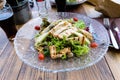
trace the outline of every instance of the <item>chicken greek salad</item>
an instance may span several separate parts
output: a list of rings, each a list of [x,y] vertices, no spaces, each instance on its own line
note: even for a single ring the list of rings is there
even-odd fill
[[[45,58],[50,57],[52,59],[66,59],[74,57],[79,57],[83,55],[85,55],[89,53],[90,47],[95,48],[98,46],[96,42],[95,42],[93,37],[91,33],[89,31],[89,27],[86,27],[86,25],[84,21],[80,20],[77,18],[65,19],[61,19],[51,22],[50,22],[45,18],[43,18],[43,21],[41,25],[39,26],[35,26],[35,29],[40,31],[36,34],[34,40],[35,38],[35,45],[34,43],[35,48],[38,52],[38,57],[40,60],[44,60]]]

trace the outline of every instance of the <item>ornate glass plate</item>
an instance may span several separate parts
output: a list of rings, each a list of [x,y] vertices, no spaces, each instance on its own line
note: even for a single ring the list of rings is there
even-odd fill
[[[92,65],[101,60],[105,54],[108,49],[109,43],[109,38],[106,29],[103,27],[104,26],[95,20],[90,18],[83,15],[82,15],[75,13],[50,13],[48,19],[49,21],[53,21],[58,19],[78,17],[76,18],[83,20],[86,24],[88,27],[90,24],[90,30],[94,36],[95,39],[99,46],[98,47],[93,49],[91,48],[89,53],[87,54],[89,55],[82,56],[79,58],[75,57],[70,59],[64,60],[53,60],[48,58],[44,58],[46,59],[42,61],[38,60],[38,56],[37,52],[34,47],[34,36],[37,32],[38,33],[34,28],[34,26],[39,25],[40,25],[42,20],[41,19],[40,17],[36,18],[31,20],[21,27],[16,35],[14,42],[14,44],[15,50],[20,59],[25,63],[33,67],[43,71],[52,72],[60,72],[76,70],[83,69]]]
[[[77,0],[73,2],[67,2],[67,5],[76,5],[86,2],[88,0]],[[55,0],[50,0],[51,2],[51,3],[55,4]]]

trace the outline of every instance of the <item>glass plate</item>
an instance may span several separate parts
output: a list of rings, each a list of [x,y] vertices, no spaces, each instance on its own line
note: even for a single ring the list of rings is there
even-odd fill
[[[109,43],[109,38],[106,29],[103,27],[104,26],[95,20],[90,18],[83,15],[82,15],[75,13],[69,13],[65,12],[67,13],[50,13],[48,19],[49,21],[53,21],[59,19],[63,19],[76,17],[81,20],[83,20],[86,24],[88,27],[91,23],[90,30],[94,36],[95,40],[98,44],[100,46],[96,47],[98,48],[90,49],[90,53],[89,51],[88,55],[82,56],[78,58],[76,57],[65,60],[53,60],[49,58],[44,58],[46,59],[42,61],[38,60],[38,56],[37,52],[34,47],[34,35],[39,32],[37,31],[33,28],[37,25],[40,25],[42,20],[41,19],[40,17],[36,18],[31,20],[21,27],[16,35],[14,42],[14,44],[15,50],[19,58],[25,63],[33,67],[43,71],[52,72],[60,72],[76,70],[83,69],[90,66],[94,64],[103,58],[108,49]]]
[[[86,2],[88,0],[77,0],[74,2],[67,2],[67,5],[76,5]],[[55,4],[55,0],[50,0],[51,2],[51,3]]]

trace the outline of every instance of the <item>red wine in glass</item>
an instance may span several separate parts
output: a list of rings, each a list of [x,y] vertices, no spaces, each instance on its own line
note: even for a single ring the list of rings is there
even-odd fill
[[[4,8],[0,10],[0,26],[5,32],[8,38],[10,38],[16,35],[17,31],[15,24],[15,23],[12,10],[10,6],[7,4]]]
[[[66,10],[66,0],[55,0],[58,13],[59,12],[65,12]]]

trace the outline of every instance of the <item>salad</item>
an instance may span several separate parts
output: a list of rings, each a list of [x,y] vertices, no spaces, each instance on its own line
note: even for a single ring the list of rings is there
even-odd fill
[[[69,3],[71,3],[83,1],[84,0],[65,0]]]
[[[73,2],[76,2],[76,0],[68,0],[66,1],[71,3]]]
[[[90,47],[96,48],[98,46],[96,42],[95,44],[92,34],[89,32],[89,28],[85,25],[84,21],[80,20],[79,20],[76,18],[66,19],[62,19],[51,22],[50,22],[45,18],[44,17],[43,22],[40,26],[39,28],[39,26],[35,26],[35,29],[40,31],[39,32],[39,33],[35,35],[35,45],[34,43],[35,49],[39,50],[38,51],[38,56],[40,60],[42,60],[46,57],[51,57],[51,59],[65,59],[75,57],[80,57],[80,56],[88,54],[88,53],[90,49]]]

